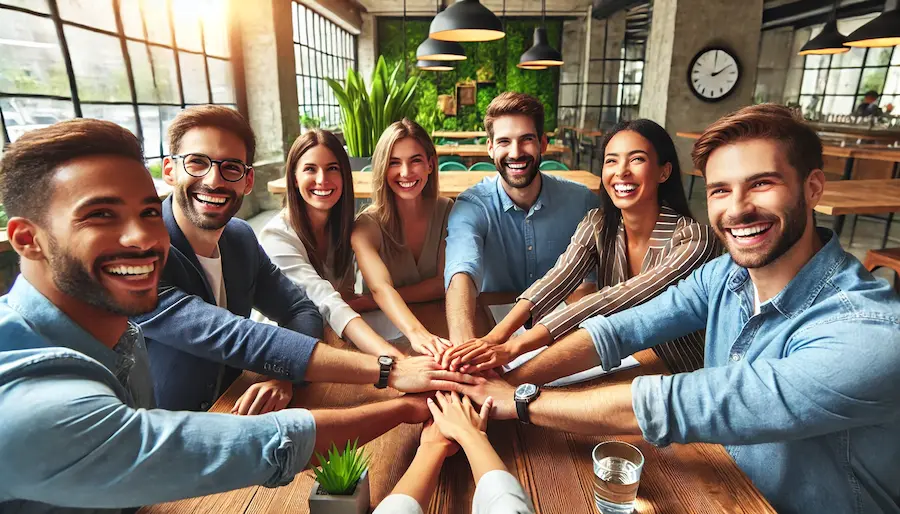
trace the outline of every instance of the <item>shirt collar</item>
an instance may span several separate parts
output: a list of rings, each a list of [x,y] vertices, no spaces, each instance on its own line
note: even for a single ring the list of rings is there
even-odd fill
[[[534,212],[543,208],[550,206],[551,192],[550,192],[552,180],[548,180],[547,176],[541,173],[541,190],[538,197],[528,213],[529,215]],[[496,178],[498,194],[500,200],[502,211],[507,212],[511,209],[521,210],[511,199],[503,187],[502,182],[502,177],[498,174]]]
[[[71,319],[33,286],[20,274],[6,297],[8,305],[26,319],[36,332],[42,336],[54,346],[64,346],[86,355],[98,361],[110,370],[115,373],[118,367],[119,355],[112,349],[104,345]]]
[[[786,317],[791,318],[795,317],[808,308],[838,269],[846,261],[846,254],[840,245],[839,239],[832,230],[824,228],[816,228],[817,234],[825,243],[821,249],[808,261],[782,291],[769,301],[774,307]],[[741,289],[748,286],[749,274],[746,268],[738,267],[728,276],[727,287],[737,295]]]

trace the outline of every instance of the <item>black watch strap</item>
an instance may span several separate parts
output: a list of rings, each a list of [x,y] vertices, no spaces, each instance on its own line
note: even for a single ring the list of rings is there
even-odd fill
[[[529,401],[524,399],[517,399],[515,400],[518,419],[523,423],[530,424],[529,412],[528,409]]]
[[[383,356],[379,358],[380,370],[378,382],[374,386],[379,389],[383,389],[388,386],[388,382],[389,376],[394,364],[393,358]],[[389,358],[389,362],[382,362],[388,360]]]

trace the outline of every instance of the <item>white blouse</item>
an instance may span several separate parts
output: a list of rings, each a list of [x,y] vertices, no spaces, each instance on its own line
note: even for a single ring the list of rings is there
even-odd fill
[[[310,261],[307,250],[294,230],[289,226],[280,212],[269,221],[261,232],[259,238],[262,246],[271,259],[289,279],[304,288],[309,298],[318,308],[323,317],[338,335],[343,336],[343,331],[349,322],[360,315],[345,303],[341,296],[327,279],[320,276]]]
[[[530,500],[516,478],[505,470],[495,470],[484,474],[477,485],[473,500],[472,514],[532,514],[534,509]],[[373,514],[423,514],[423,509],[412,497],[402,494],[391,494],[378,505]]]

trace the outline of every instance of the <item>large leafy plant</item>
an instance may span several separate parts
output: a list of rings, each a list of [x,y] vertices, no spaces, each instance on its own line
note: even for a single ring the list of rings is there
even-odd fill
[[[369,465],[369,460],[362,450],[357,448],[358,439],[352,442],[348,441],[344,451],[340,452],[334,443],[329,451],[327,461],[321,454],[316,453],[321,468],[312,468],[322,489],[332,495],[348,495],[352,494],[357,484]]]
[[[352,68],[347,70],[347,77],[343,85],[331,78],[326,79],[335,94],[342,111],[342,131],[351,157],[367,157],[372,155],[378,139],[384,130],[392,123],[406,117],[412,117],[415,113],[415,104],[414,99],[419,79],[417,75],[410,76],[405,81],[401,79],[401,66],[399,62],[390,72],[382,56],[379,58],[371,78],[368,90],[361,75]]]

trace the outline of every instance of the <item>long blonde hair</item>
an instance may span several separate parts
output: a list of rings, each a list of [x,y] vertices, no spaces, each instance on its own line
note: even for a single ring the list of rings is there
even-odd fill
[[[393,149],[397,141],[406,138],[413,138],[424,149],[428,162],[433,167],[422,192],[423,199],[435,200],[439,193],[438,171],[436,149],[430,137],[422,127],[407,117],[389,126],[380,137],[374,151],[372,166],[373,172],[373,189],[372,204],[361,213],[374,219],[381,229],[387,253],[398,250],[405,243],[394,192],[388,184],[387,174]]]

